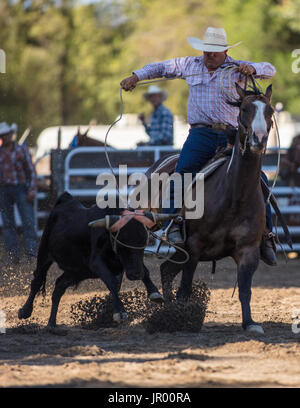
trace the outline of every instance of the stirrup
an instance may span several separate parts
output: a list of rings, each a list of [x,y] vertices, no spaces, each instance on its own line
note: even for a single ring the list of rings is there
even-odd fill
[[[269,242],[270,243],[272,248],[276,255],[277,251],[277,250],[275,238],[275,234],[271,231],[264,233],[262,238],[265,242]],[[269,244],[268,246],[270,247]]]
[[[173,218],[168,225],[163,231],[162,233],[161,240],[166,241],[168,240],[168,234],[170,229],[174,222]]]
[[[179,226],[175,224],[170,228],[168,228],[167,237],[167,241],[174,245],[182,245],[184,244],[184,240],[181,233],[180,228]]]

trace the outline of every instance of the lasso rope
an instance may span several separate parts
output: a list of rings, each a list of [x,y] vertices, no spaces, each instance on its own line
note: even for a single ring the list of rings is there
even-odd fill
[[[165,241],[169,246],[174,248],[185,255],[185,259],[182,261],[177,261],[170,258],[174,255],[167,256],[165,257],[160,254],[156,251],[146,250],[144,249],[148,246],[150,237],[151,234],[155,239],[160,240],[161,240],[162,243],[161,237],[160,237],[153,232],[149,230],[144,226],[147,237],[146,239],[146,243],[144,246],[138,247],[127,244],[126,244],[118,239],[118,236],[120,231],[119,229],[115,235],[111,232],[110,233],[110,238],[112,242],[114,252],[117,253],[117,244],[121,245],[130,249],[141,250],[145,250],[146,254],[147,253],[154,254],[160,259],[162,259],[166,261],[169,261],[176,264],[185,264],[190,258],[190,256],[186,250],[168,241]]]
[[[110,125],[105,135],[104,145],[105,149],[105,154],[107,162],[112,173],[116,177],[113,168],[110,161],[107,149],[107,139],[110,132],[113,127],[122,119],[123,115],[123,90],[120,86],[120,114],[118,118]],[[210,74],[216,71],[208,71],[206,72],[202,72],[194,74],[187,75],[183,77],[173,77],[157,79],[146,81],[141,81],[136,84],[136,86],[144,86],[153,83],[168,81],[178,79],[185,79],[189,77]],[[223,68],[224,72],[227,71],[228,75],[228,79],[230,82],[230,89],[232,88],[231,75],[232,72],[238,69],[237,65],[230,63]],[[224,77],[224,75],[220,77],[219,83],[221,89],[223,89],[221,81]],[[119,185],[117,181],[116,182],[118,191],[120,196]],[[127,202],[124,208],[128,207]]]
[[[235,98],[232,82],[231,73],[238,71],[238,64],[234,63],[229,63],[224,67],[222,67],[222,71],[219,80],[219,87],[224,97],[229,95],[225,95],[223,83],[226,73],[229,84],[230,97]],[[120,191],[119,184],[110,161],[107,149],[107,139],[111,129],[123,118],[123,102],[122,87],[120,87],[120,115],[109,127],[106,133],[104,143],[106,159],[110,169],[116,180],[117,190],[122,201],[122,197]],[[199,73],[187,75],[183,77],[175,77],[156,79],[148,81],[142,81],[136,84],[136,86],[144,86],[153,83],[161,82],[178,79],[187,79],[185,78],[213,73],[216,71],[208,71]],[[280,162],[280,137],[276,118],[274,112],[273,116],[275,125],[277,142],[278,142],[278,156],[276,172],[274,180],[268,196],[267,203],[269,203],[270,198],[278,177]],[[156,252],[148,250],[146,252],[152,253],[159,257],[177,264],[184,264],[190,259],[189,254],[182,248],[171,243],[167,239],[166,243],[170,246],[184,253],[186,259],[182,262],[173,260],[169,257],[163,257]],[[118,243],[126,247],[138,249],[144,249],[148,245],[149,239],[149,233],[148,233],[146,246],[142,248],[138,247],[132,247],[118,240],[117,237],[111,236],[115,244]],[[259,83],[252,77],[253,82],[262,93],[262,89]],[[153,237],[161,240],[161,238],[152,232],[151,233]],[[124,208],[128,208],[128,202],[122,202]]]

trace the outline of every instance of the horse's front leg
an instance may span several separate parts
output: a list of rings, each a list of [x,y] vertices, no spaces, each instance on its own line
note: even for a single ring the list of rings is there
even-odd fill
[[[251,316],[251,310],[250,306],[252,278],[254,273],[258,266],[259,262],[259,247],[248,247],[242,249],[236,254],[235,258],[237,265],[237,275],[239,294],[239,299],[241,303],[242,313],[242,328],[248,331],[259,333],[263,334],[264,332],[262,327],[258,324],[254,322]]]
[[[161,276],[161,280],[162,286],[163,296],[166,302],[170,302],[172,299],[172,285],[173,281],[178,273],[182,270],[182,265],[180,264],[175,264],[170,261],[165,261],[165,262],[161,264],[160,268]]]
[[[183,267],[181,282],[179,288],[177,292],[177,300],[183,301],[187,301],[189,298],[192,292],[192,286],[194,274],[198,263],[198,261],[195,257],[191,257],[189,260]]]

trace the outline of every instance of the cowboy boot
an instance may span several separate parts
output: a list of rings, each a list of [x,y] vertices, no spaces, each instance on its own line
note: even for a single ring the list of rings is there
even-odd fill
[[[182,238],[180,227],[179,225],[173,222],[171,226],[168,229],[167,227],[166,235],[167,239],[171,244],[178,245],[183,245],[184,243],[183,236]]]
[[[222,154],[226,156],[230,156],[232,155],[233,147],[231,146],[227,146],[222,153],[224,153]]]
[[[275,240],[274,238],[275,236],[273,233],[266,229],[263,235],[260,248],[260,258],[267,264],[271,266],[277,266],[276,251],[277,253]]]

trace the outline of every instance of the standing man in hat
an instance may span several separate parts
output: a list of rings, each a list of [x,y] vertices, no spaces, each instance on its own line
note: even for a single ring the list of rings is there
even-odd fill
[[[192,37],[188,38],[189,43],[194,49],[203,51],[203,56],[177,58],[157,63],[151,63],[138,70],[134,71],[132,75],[121,82],[122,88],[127,91],[134,89],[138,81],[142,80],[165,77],[184,78],[189,86],[189,94],[187,110],[187,117],[190,128],[188,137],[183,147],[175,170],[182,175],[186,173],[197,173],[214,155],[218,147],[225,147],[227,143],[226,131],[237,128],[238,108],[230,105],[226,102],[228,92],[233,90],[234,82],[241,82],[240,74],[251,75],[261,78],[272,78],[276,71],[274,67],[269,62],[254,63],[239,60],[235,60],[227,55],[227,50],[240,44],[228,45],[225,29],[209,27],[206,31],[203,40]],[[261,246],[261,259],[270,265],[277,265],[276,257],[274,249],[274,235],[272,231],[272,221],[270,204],[266,208],[266,227]],[[175,244],[183,244],[179,226],[173,223],[168,235],[169,240]],[[234,62],[239,65],[238,72],[231,74],[230,78],[224,74],[222,85],[224,92],[220,88],[220,77],[223,71],[222,67]],[[174,192],[171,187],[170,196],[171,207],[169,213],[178,211],[174,206]]]
[[[0,209],[3,225],[3,233],[5,244],[5,248],[8,254],[8,264],[13,263],[18,263],[20,259],[20,254],[18,244],[18,239],[14,216],[14,204],[17,205],[21,217],[23,228],[25,254],[30,257],[37,255],[37,235],[35,229],[33,203],[36,193],[37,188],[36,183],[36,175],[29,151],[25,145],[20,145],[13,139],[18,127],[14,124],[10,126],[4,122],[0,124],[0,138],[1,142],[0,153]]]
[[[153,107],[153,111],[150,118],[150,122],[149,126],[146,122],[144,113],[140,114],[139,118],[144,126],[146,132],[150,138],[149,143],[144,143],[142,142],[137,145],[159,146],[166,145],[173,145],[173,116],[169,109],[164,106],[163,103],[167,98],[167,93],[155,85],[151,85],[148,89],[147,93],[144,94],[144,98],[151,103]]]

